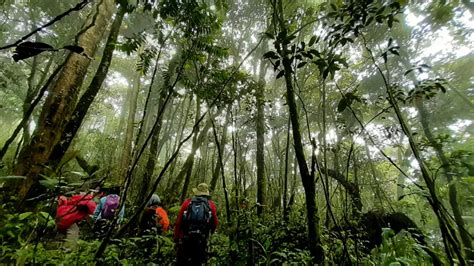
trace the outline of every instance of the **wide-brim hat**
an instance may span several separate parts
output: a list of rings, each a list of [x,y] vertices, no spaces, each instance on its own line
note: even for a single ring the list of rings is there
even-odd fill
[[[193,192],[195,196],[209,196],[210,194],[208,187],[209,186],[205,183],[200,183],[197,187],[192,189]]]

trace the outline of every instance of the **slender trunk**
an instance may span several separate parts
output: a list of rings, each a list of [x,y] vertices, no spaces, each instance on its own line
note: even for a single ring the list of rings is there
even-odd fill
[[[283,202],[283,220],[287,223],[289,222],[289,218],[288,197],[288,171],[289,171],[288,167],[289,161],[290,141],[290,119],[288,119],[287,130],[286,142],[285,159],[284,180]]]
[[[238,211],[240,202],[239,193],[240,188],[241,184],[245,190],[246,184],[242,184],[242,176],[244,172],[241,167],[240,175],[241,174],[238,178],[237,163],[237,157],[238,159],[237,150],[236,134],[236,130],[235,128],[232,132],[231,136],[232,140],[232,145],[233,165],[234,186],[236,205],[236,211],[237,209]],[[235,126],[235,123],[233,115],[231,115],[232,125]]]
[[[436,190],[435,180],[433,178],[421,156],[419,148],[413,137],[412,132],[402,113],[393,90],[392,86],[376,61],[371,50],[366,45],[366,49],[370,55],[373,63],[384,82],[384,84],[388,97],[390,103],[393,108],[402,130],[404,134],[408,139],[411,150],[420,168],[421,173],[430,196],[427,197],[430,205],[437,218],[442,236],[446,253],[451,264],[454,264],[455,256],[461,265],[466,265],[466,263],[459,247],[459,243],[454,229],[451,225],[449,220],[444,210],[442,203],[438,197]]]
[[[157,126],[153,129],[151,141],[149,147],[148,160],[147,160],[145,168],[141,182],[138,185],[141,187],[137,196],[136,203],[139,204],[143,201],[147,194],[150,182],[153,175],[154,170],[157,159],[159,139],[159,136],[161,131],[163,119],[163,115],[161,116],[157,115],[157,119],[159,119]],[[166,90],[164,89],[160,94],[161,96],[159,101],[158,106],[163,106],[166,96]],[[157,109],[160,110],[160,108]]]
[[[431,145],[434,149],[444,171],[448,185],[448,193],[449,201],[453,214],[455,222],[458,228],[459,234],[460,234],[466,256],[470,260],[474,260],[474,255],[472,251],[472,241],[469,233],[467,232],[464,221],[462,217],[462,212],[458,204],[457,195],[456,182],[454,182],[455,174],[448,159],[443,150],[442,145],[437,142],[432,132],[429,124],[430,116],[423,103],[423,98],[416,98],[415,103],[419,113],[419,118],[425,135]]]
[[[184,184],[181,192],[180,201],[181,203],[185,200],[187,196],[187,192],[189,185],[195,158],[195,154],[200,145],[197,144],[198,138],[199,128],[197,128],[196,133],[193,138],[192,143],[191,153],[189,154],[182,171],[178,175],[177,180],[180,185],[183,174],[184,176]],[[198,121],[201,115],[201,101],[199,97],[197,97],[196,102],[196,106],[195,123]],[[205,129],[207,133],[208,128],[206,122],[206,127],[199,135],[203,134]],[[171,191],[176,191],[175,189]]]
[[[265,206],[266,202],[266,194],[267,184],[265,174],[264,146],[265,136],[264,137],[265,130],[264,106],[265,100],[264,102],[265,81],[266,65],[262,59],[260,63],[259,76],[259,81],[256,90],[255,94],[257,111],[256,122],[256,143],[257,149],[256,154],[257,176],[257,214],[260,218],[264,211]]]
[[[34,133],[31,141],[21,151],[13,172],[16,175],[27,176],[20,185],[13,190],[21,201],[23,202],[29,194],[31,189],[39,180],[39,174],[43,169],[48,160],[53,148],[60,140],[61,135],[71,115],[76,102],[80,87],[87,73],[87,70],[90,64],[90,59],[82,55],[74,53],[69,53],[66,63],[53,86],[51,86],[38,121],[38,126]],[[97,15],[92,17],[89,24],[78,36],[78,45],[84,48],[84,52],[88,55],[92,57],[95,53],[105,31],[106,26],[111,17],[114,4],[114,0],[103,0],[98,3],[97,10]]]
[[[163,136],[160,140],[158,144],[157,156],[159,157],[162,151],[165,144],[170,142],[171,133],[173,129],[174,119],[178,116],[178,112],[182,112],[183,111],[182,106],[184,105],[184,101],[180,101],[174,109],[172,113],[168,114],[168,117],[166,125],[163,132]],[[181,115],[180,117],[180,122],[176,125],[180,125],[181,121]],[[169,156],[165,156],[166,159]]]
[[[133,82],[133,86],[134,87],[130,88],[131,92],[131,96],[129,100],[129,106],[127,122],[125,137],[123,143],[123,148],[121,154],[118,175],[119,183],[123,183],[124,178],[131,160],[131,156],[132,146],[137,144],[132,142],[134,129],[135,127],[135,117],[137,109],[137,102],[138,96],[140,89],[140,80],[141,74],[137,72],[135,79]]]
[[[401,169],[405,171],[409,165],[409,160],[404,158],[408,158],[411,154],[409,149],[407,149],[404,153],[401,148],[402,147],[400,147],[397,152],[397,159]],[[404,174],[400,173],[399,174],[397,178],[397,196],[396,200],[398,201],[401,200],[404,195],[405,178]],[[400,143],[402,143],[402,139],[400,139]]]
[[[173,145],[172,151],[176,150],[177,147],[179,142],[180,142],[183,135],[183,133],[187,123],[188,117],[189,116],[192,104],[192,97],[189,97],[189,102],[187,106],[186,111],[184,115],[180,115],[180,120],[177,125],[180,126],[181,124],[181,128],[179,129]],[[177,164],[176,159],[170,167],[169,176],[172,177]],[[166,187],[167,188],[171,187],[173,180],[173,178],[169,178]],[[166,158],[169,158],[169,155],[167,155]]]
[[[230,206],[229,202],[227,189],[225,180],[223,158],[220,147],[220,144],[217,135],[216,127],[211,117],[211,121],[213,130],[213,134],[215,142],[217,147],[218,155],[219,158],[218,163],[221,168],[223,189],[225,198],[226,208],[226,215],[228,224],[230,224],[231,220],[231,215]],[[238,201],[238,198],[235,198],[236,202]]]
[[[307,216],[308,238],[310,245],[310,252],[316,262],[321,262],[324,257],[323,251],[320,240],[320,233],[318,228],[319,220],[317,216],[317,209],[315,199],[315,188],[314,179],[310,174],[306,161],[300,130],[298,112],[297,110],[291,74],[291,61],[285,54],[283,58],[283,65],[285,69],[286,90],[287,98],[286,96],[293,132],[293,137],[295,152],[303,185],[305,192]],[[288,48],[283,47],[282,52]]]
[[[229,103],[226,113],[225,121],[223,126],[221,139],[220,142],[220,150],[216,151],[219,153],[224,154],[224,150],[227,139],[227,129],[230,119],[231,109],[232,105],[230,104]],[[218,162],[215,166],[212,176],[211,182],[210,185],[210,191],[214,191],[216,187],[221,168]]]
[[[303,185],[305,192],[305,198],[307,215],[308,237],[309,249],[315,263],[321,263],[324,259],[324,251],[322,247],[319,228],[319,222],[318,211],[315,200],[316,194],[314,178],[309,171],[305,156],[300,129],[298,112],[295,99],[295,94],[292,79],[292,73],[294,73],[291,65],[292,61],[289,57],[288,52],[289,50],[285,42],[281,42],[277,48],[278,51],[281,56],[282,63],[284,70],[284,75],[286,86],[286,98],[289,110],[293,133],[293,137],[295,153],[298,164]],[[286,38],[287,28],[285,24],[282,1],[278,1],[278,20],[281,32],[283,33],[283,38]]]
[[[54,170],[58,166],[62,158],[71,144],[81,125],[91,105],[103,84],[109,69],[122,22],[126,11],[125,7],[120,6],[115,15],[103,53],[101,61],[95,74],[88,88],[81,97],[76,107],[61,136],[61,140],[56,144],[49,158],[49,163]]]
[[[367,142],[363,142],[365,143],[365,150],[369,163],[369,169],[370,169],[373,180],[373,182],[371,186],[372,189],[375,193],[375,197],[373,201],[374,201],[376,208],[382,208],[383,205],[382,200],[382,192],[379,186],[379,182],[377,179],[378,174],[375,168],[373,160]]]

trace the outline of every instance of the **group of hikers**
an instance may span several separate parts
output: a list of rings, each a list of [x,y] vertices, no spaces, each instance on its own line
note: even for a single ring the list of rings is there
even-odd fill
[[[59,196],[56,214],[56,226],[59,233],[65,240],[67,247],[73,247],[78,244],[80,225],[87,222],[92,225],[92,231],[97,238],[102,238],[110,227],[122,223],[125,213],[125,206],[120,201],[120,187],[109,187],[92,190],[88,193],[82,193],[69,197]],[[201,265],[207,261],[207,246],[209,235],[216,230],[218,223],[215,203],[210,198],[210,192],[206,183],[200,183],[193,191],[194,196],[185,200],[182,204],[177,216],[174,228],[174,238],[177,258],[176,265]],[[170,223],[167,212],[163,207],[159,195],[153,194],[145,208],[138,227],[139,231],[142,235],[155,231],[161,235],[169,231]]]

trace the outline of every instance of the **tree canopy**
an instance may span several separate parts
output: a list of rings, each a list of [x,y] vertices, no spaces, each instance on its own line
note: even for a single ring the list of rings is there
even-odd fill
[[[133,0],[104,0],[24,1],[0,0],[0,162],[0,215],[1,263],[35,264],[77,263],[172,264],[175,258],[171,233],[142,235],[136,233],[151,195],[158,194],[173,226],[180,205],[200,183],[208,183],[222,225],[210,238],[209,264],[408,264],[453,264],[468,265],[474,263],[473,241],[474,227],[474,23],[474,5],[470,1],[334,0],[321,1]],[[126,207],[125,219],[118,226],[109,226],[103,239],[92,236],[88,225],[81,225],[80,248],[66,251],[57,241],[55,219],[59,196],[68,196],[110,186],[120,186],[121,205]]]

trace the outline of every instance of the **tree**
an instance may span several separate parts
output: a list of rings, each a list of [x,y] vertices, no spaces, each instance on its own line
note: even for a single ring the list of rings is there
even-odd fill
[[[127,11],[127,7],[121,4],[116,13],[110,29],[109,35],[107,39],[100,63],[96,72],[87,90],[81,96],[72,114],[70,119],[64,128],[64,131],[62,132],[60,141],[55,145],[51,154],[49,157],[49,164],[55,169],[71,144],[90,107],[101,87],[105,79],[112,60],[113,53],[115,49],[121,25],[124,17]]]
[[[324,258],[324,252],[321,243],[319,227],[319,223],[318,212],[315,200],[316,194],[314,177],[310,172],[306,160],[301,135],[299,117],[295,99],[295,91],[293,85],[293,78],[292,59],[290,58],[288,46],[288,39],[292,38],[284,17],[283,4],[281,0],[272,2],[274,10],[274,23],[279,26],[278,38],[275,43],[275,47],[280,57],[283,68],[282,72],[285,78],[286,90],[286,99],[288,106],[290,120],[292,125],[295,154],[299,167],[301,178],[305,192],[305,196],[307,219],[309,249],[316,263],[322,262]]]
[[[40,174],[48,160],[54,146],[60,139],[61,133],[64,129],[67,121],[71,117],[73,105],[76,101],[80,87],[86,75],[87,70],[91,60],[82,55],[74,53],[69,53],[66,63],[54,84],[50,87],[48,96],[43,106],[39,119],[37,128],[33,134],[31,142],[21,150],[18,161],[14,169],[14,174],[26,176],[26,179],[18,186],[14,184],[14,191],[16,191],[20,200],[23,201],[29,195],[32,188],[38,182]],[[112,15],[113,4],[113,0],[105,0],[97,4],[97,9],[96,14],[89,18],[84,29],[77,35],[78,45],[84,48],[84,52],[89,56],[93,56],[97,49],[98,44],[105,30],[107,24]]]

